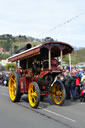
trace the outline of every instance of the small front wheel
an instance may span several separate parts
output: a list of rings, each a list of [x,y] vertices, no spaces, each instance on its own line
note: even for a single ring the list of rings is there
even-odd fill
[[[62,105],[64,103],[66,96],[65,88],[64,87],[62,82],[57,81],[53,84],[52,89],[52,96],[53,100],[56,105]]]
[[[29,103],[32,108],[37,108],[39,104],[40,98],[40,90],[38,84],[35,82],[31,82],[28,89],[28,97]]]

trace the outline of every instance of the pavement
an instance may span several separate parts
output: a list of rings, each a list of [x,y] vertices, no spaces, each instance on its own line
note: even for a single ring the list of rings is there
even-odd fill
[[[36,109],[31,108],[28,102],[27,95],[23,95],[21,98],[20,102],[15,103],[11,102],[11,101],[8,94],[8,87],[7,87],[0,85],[0,128],[20,128],[85,128],[85,103],[83,102],[78,101],[80,100],[74,101],[70,100],[66,100],[63,106],[58,106],[53,103],[51,96],[48,96],[50,97],[44,99],[43,102],[40,102],[39,107]]]

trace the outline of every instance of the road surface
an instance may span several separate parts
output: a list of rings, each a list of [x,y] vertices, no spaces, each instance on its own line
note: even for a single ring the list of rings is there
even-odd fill
[[[38,109],[34,109],[30,107],[30,106],[27,99],[27,95],[23,95],[20,101],[21,102],[15,103],[11,102],[9,98],[8,92],[8,88],[0,85],[0,128],[85,128],[85,103],[81,103],[78,99],[77,101],[66,100],[63,106],[56,106],[53,102],[50,96],[47,98],[42,102],[40,102]]]

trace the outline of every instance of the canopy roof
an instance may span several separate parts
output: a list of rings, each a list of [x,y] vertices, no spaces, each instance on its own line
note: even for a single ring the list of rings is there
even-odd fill
[[[20,53],[14,55],[8,58],[8,61],[12,62],[26,58],[32,57],[38,55],[39,56],[43,55],[45,49],[50,50],[51,50],[52,57],[56,57],[60,56],[60,51],[64,52],[63,53],[63,55],[65,55],[69,53],[72,53],[73,49],[72,46],[67,43],[63,42],[55,41],[50,41],[45,43],[35,46],[37,47],[33,47]]]

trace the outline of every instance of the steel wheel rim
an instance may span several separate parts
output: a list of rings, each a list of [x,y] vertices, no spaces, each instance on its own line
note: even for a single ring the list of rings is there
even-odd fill
[[[56,104],[61,104],[62,100],[63,100],[63,89],[61,85],[60,84],[56,85],[56,83],[55,83],[52,88],[52,95],[53,99]]]
[[[35,86],[32,82],[29,86],[28,93],[28,97],[30,105],[33,107],[36,105],[37,101],[37,91]]]
[[[10,76],[9,81],[9,95],[11,100],[14,101],[16,97],[16,88],[17,90],[16,78],[13,72]]]

